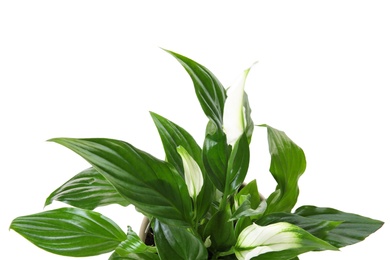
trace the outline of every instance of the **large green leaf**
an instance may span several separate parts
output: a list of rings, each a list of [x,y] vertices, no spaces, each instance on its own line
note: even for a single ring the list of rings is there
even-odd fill
[[[121,196],[115,188],[100,173],[93,168],[88,168],[75,176],[66,182],[49,195],[45,202],[45,206],[49,205],[55,200],[63,202],[73,206],[85,209],[93,209],[97,207],[112,204],[119,204],[123,206],[129,205],[129,202]]]
[[[182,158],[177,151],[177,147],[182,146],[197,163],[202,171],[204,184],[202,189],[196,200],[197,206],[197,216],[202,217],[207,211],[214,196],[215,189],[209,178],[204,167],[202,157],[202,150],[191,135],[181,127],[165,118],[152,112],[151,114],[160,135],[166,155],[167,161],[174,165],[179,173],[183,176],[184,174]]]
[[[58,138],[50,140],[63,145],[77,153],[85,159],[112,184],[119,193],[130,202],[135,205],[137,209],[146,215],[157,217],[163,222],[170,223],[175,225],[188,226],[192,225],[191,206],[191,200],[187,188],[183,179],[169,163],[159,160],[147,153],[140,150],[125,142],[117,140],[100,138],[92,139]]]
[[[185,69],[192,79],[197,97],[204,112],[210,119],[214,121],[218,128],[222,129],[223,121],[222,117],[224,105],[226,97],[226,93],[224,88],[217,78],[207,68],[200,64],[186,57],[171,51],[167,50],[166,51],[175,57],[181,64]]]
[[[131,254],[136,254],[134,255],[149,253],[156,254],[157,252],[156,248],[154,247],[147,246],[139,237],[130,227],[128,227],[127,238],[126,240],[121,242],[115,250],[116,253],[120,256],[127,256]]]
[[[222,192],[226,191],[225,190],[226,180],[226,175],[228,164],[228,160],[231,150],[231,146],[228,146],[227,143],[226,136],[222,129],[218,129],[215,125],[213,121],[210,120],[207,127],[206,132],[203,148],[203,157],[204,165],[209,175],[210,179],[213,183],[216,188]]]
[[[204,112],[210,121],[207,127],[205,140],[203,148],[203,158],[206,169],[208,172],[211,180],[217,189],[224,192],[225,178],[227,167],[227,160],[230,152],[226,142],[226,136],[223,130],[223,114],[226,97],[226,92],[224,88],[217,78],[206,68],[202,65],[188,58],[174,52],[166,50],[169,53],[175,57],[180,62],[192,79],[197,97]]]
[[[323,239],[329,231],[337,227],[342,222],[338,221],[332,221],[312,218],[304,217],[296,214],[280,212],[281,213],[273,213],[266,216],[255,223],[263,226],[280,222],[287,222],[295,225],[305,230],[315,236]]]
[[[298,146],[283,132],[267,125],[261,125],[267,127],[268,136],[269,150],[271,157],[270,171],[277,182],[277,186],[275,192],[270,195],[267,200],[268,207],[267,208],[267,213],[278,212],[290,212],[296,203],[299,193],[298,180],[305,170],[306,166],[306,159],[303,150]]]
[[[110,256],[109,260],[160,260],[159,256],[157,254],[148,252],[140,253],[129,253],[129,254],[125,256],[121,256],[115,252]]]
[[[167,161],[174,165],[178,172],[183,176],[183,165],[181,157],[176,150],[179,145],[185,148],[185,149],[198,164],[202,168],[203,163],[202,160],[202,152],[200,147],[192,136],[185,130],[181,127],[165,118],[155,113],[151,112],[152,117],[159,133],[160,137],[162,141]]]
[[[376,231],[383,225],[382,221],[377,220],[361,216],[356,214],[348,213],[336,210],[336,209],[311,206],[302,206],[296,210],[295,214],[308,218],[317,220],[328,221],[332,221],[343,222],[333,229],[319,236],[322,239],[339,248],[345,246],[354,244],[363,240],[368,236]]]
[[[78,256],[76,257],[98,255],[112,251],[126,238],[126,234],[111,220],[104,216],[96,212],[75,208],[61,208],[31,215],[19,217],[13,220],[10,227],[24,237],[37,246],[47,251],[57,254],[67,256]]]
[[[157,220],[156,219],[153,223],[154,238],[157,246],[159,255],[161,260],[185,260],[192,259],[203,260],[207,259],[208,255],[206,248],[201,240],[189,231],[188,229],[181,227],[167,225]]]
[[[230,220],[232,216],[229,206],[215,213],[211,218],[207,224],[204,231],[203,237],[205,238],[210,237],[211,243],[211,247],[213,251],[220,252],[228,251],[235,243],[236,239],[234,229],[234,223]]]
[[[250,156],[249,145],[247,137],[245,132],[237,141],[233,148],[228,161],[228,165],[226,178],[225,185],[225,193],[229,195],[238,189],[242,184],[246,176],[249,165]]]

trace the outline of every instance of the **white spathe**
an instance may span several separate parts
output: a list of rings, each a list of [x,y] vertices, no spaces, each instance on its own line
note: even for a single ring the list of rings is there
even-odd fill
[[[279,251],[295,248],[301,247],[301,240],[295,226],[291,224],[284,222],[280,222],[266,226],[260,226],[256,224],[253,224],[244,229],[240,234],[237,241],[235,253],[239,260],[248,260],[259,255],[264,254],[268,252]]]
[[[187,186],[190,196],[195,200],[202,188],[203,184],[203,176],[200,168],[198,164],[197,163],[186,150],[183,146],[177,146],[177,151],[181,157],[182,158],[184,171],[185,182]]]
[[[252,66],[245,70],[227,90],[227,96],[224,107],[223,120],[223,128],[227,138],[227,144],[234,145],[237,140],[244,132],[246,125],[245,117],[244,98],[244,91],[246,79],[249,72]]]

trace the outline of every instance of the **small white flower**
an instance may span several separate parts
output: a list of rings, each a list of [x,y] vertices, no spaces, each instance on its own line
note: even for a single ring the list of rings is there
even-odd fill
[[[182,158],[184,171],[185,182],[187,186],[190,196],[194,199],[197,197],[202,188],[203,184],[203,176],[200,168],[198,164],[185,149],[184,147],[180,146],[178,148],[177,146],[177,151],[181,157]]]
[[[227,96],[224,107],[223,120],[223,125],[224,131],[227,137],[227,143],[233,145],[237,140],[244,132],[246,126],[245,117],[244,112],[245,114],[244,101],[244,93],[245,82],[248,74],[251,68],[251,67],[244,71],[241,75],[227,90]]]
[[[248,260],[259,255],[267,253],[267,252],[280,251],[288,249],[297,248],[301,246],[301,240],[295,226],[291,224],[284,222],[280,222],[266,226],[261,226],[254,224],[244,229],[240,234],[237,241],[235,253],[239,260]]]

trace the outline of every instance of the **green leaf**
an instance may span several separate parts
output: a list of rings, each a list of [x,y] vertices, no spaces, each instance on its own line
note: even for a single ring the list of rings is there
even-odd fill
[[[227,172],[225,188],[225,193],[229,195],[238,189],[242,184],[246,176],[249,165],[250,155],[249,148],[249,144],[245,132],[237,141],[233,148],[228,161],[228,165]]]
[[[247,184],[244,185],[239,191],[237,195],[237,197],[239,197],[243,195],[251,195],[250,202],[251,200],[251,205],[250,205],[252,209],[256,209],[259,205],[262,199],[258,190],[258,188],[256,180],[253,180]]]
[[[305,170],[306,166],[306,159],[303,150],[292,141],[285,133],[267,125],[261,125],[267,127],[268,136],[269,150],[271,157],[270,171],[278,184],[274,193],[269,196],[267,200],[268,207],[267,208],[267,214],[274,212],[290,212],[296,203],[299,193],[298,180]]]
[[[245,132],[247,136],[248,140],[248,143],[250,143],[254,128],[254,123],[251,117],[251,111],[252,111],[249,104],[249,101],[247,93],[244,93],[244,103],[243,101],[244,109],[244,116],[246,124]]]
[[[263,226],[280,222],[287,222],[295,225],[305,230],[315,236],[323,239],[329,231],[337,227],[342,222],[338,221],[331,221],[311,218],[305,217],[295,214],[290,213],[286,213],[280,212],[282,213],[273,213],[268,215],[264,217],[255,223]]]
[[[200,64],[186,57],[168,50],[165,50],[176,58],[181,64],[185,69],[192,79],[197,97],[204,112],[211,120],[213,120],[219,129],[222,129],[223,116],[224,105],[226,97],[225,89],[216,77],[207,68]]]
[[[214,214],[206,225],[203,237],[210,237],[211,241],[211,247],[213,251],[220,252],[228,251],[235,243],[234,223],[230,220],[232,216],[230,208],[226,206],[226,208]]]
[[[263,201],[257,208],[253,209],[251,206],[252,202],[252,198],[250,194],[246,195],[241,195],[238,200],[242,200],[242,201],[239,206],[235,211],[230,220],[235,220],[239,219],[243,217],[250,217],[253,219],[257,219],[263,215],[265,211],[267,206],[266,201]]]
[[[131,253],[125,256],[120,256],[115,252],[110,256],[109,260],[160,260],[159,256],[157,254],[148,252],[142,253]]]
[[[161,260],[169,260],[174,259],[181,260],[196,259],[198,260],[207,259],[208,255],[207,250],[202,241],[188,230],[182,227],[174,226],[167,225],[163,223],[156,219],[153,223],[154,238],[158,251]]]
[[[228,146],[226,140],[226,136],[222,129],[218,129],[212,121],[210,120],[206,130],[206,136],[204,141],[203,152],[203,159],[205,168],[209,175],[210,179],[217,189],[224,193],[226,182],[226,175],[228,164],[228,160],[231,150],[231,146]]]
[[[156,126],[163,144],[164,149],[166,156],[166,160],[172,164],[184,178],[183,162],[181,157],[177,151],[177,147],[181,146],[185,148],[185,149],[198,164],[202,168],[203,163],[202,158],[202,151],[200,147],[196,142],[194,138],[185,130],[181,127],[165,118],[155,113],[151,112],[151,115]]]
[[[123,206],[129,205],[129,202],[121,196],[115,188],[100,173],[93,168],[88,168],[75,176],[66,182],[49,195],[45,202],[45,206],[49,205],[55,200],[63,202],[73,206],[85,209],[89,209],[91,210],[97,207],[112,204],[119,204]]]
[[[235,254],[239,260],[248,259],[290,259],[302,253],[310,251],[327,250],[336,250],[338,249],[324,241],[314,236],[302,229],[289,223],[283,222],[276,223],[266,226],[261,226],[254,224],[244,229],[239,236],[235,248]]]
[[[92,139],[57,138],[50,140],[63,145],[77,153],[85,159],[112,184],[119,193],[145,215],[159,218],[163,222],[184,226],[190,226],[192,223],[191,209],[192,210],[191,199],[184,181],[174,168],[173,166],[166,162],[159,160],[151,155],[140,150],[125,142],[119,140],[98,138]]]
[[[328,232],[323,234],[320,238],[339,248],[356,243],[362,241],[371,234],[377,231],[384,223],[381,221],[369,218],[355,214],[339,211],[335,209],[329,208],[324,208],[312,206],[302,206],[295,211],[295,214],[308,218],[317,220],[328,221],[332,221],[343,222],[333,229]]]
[[[127,238],[126,240],[121,242],[115,250],[116,253],[120,256],[127,256],[130,254],[134,254],[147,253],[147,252],[151,253],[156,254],[157,252],[156,248],[147,246],[144,242],[142,242],[138,235],[130,228],[132,227],[128,227]]]
[[[202,154],[202,150],[191,135],[181,127],[165,118],[152,112],[151,114],[160,135],[166,155],[166,160],[175,166],[178,172],[184,177],[184,172],[182,159],[177,151],[177,147],[182,146],[198,164],[202,171],[204,184],[202,189],[196,200],[197,206],[197,215],[198,219],[206,213],[214,197],[215,189],[209,178],[208,173],[207,175],[203,163]]]
[[[61,208],[31,215],[18,217],[12,221],[10,228],[14,230],[18,233],[37,246],[45,250],[59,255],[80,257],[85,256],[93,256],[113,251],[126,237],[125,233],[111,220],[104,216],[96,212],[75,208]]]

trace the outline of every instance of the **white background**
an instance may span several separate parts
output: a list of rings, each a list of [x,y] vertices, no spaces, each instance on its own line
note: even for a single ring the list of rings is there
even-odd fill
[[[248,77],[247,86],[255,123],[266,123],[284,131],[305,151],[308,163],[306,172],[300,180],[301,194],[297,205],[327,206],[389,222],[389,152],[390,22],[390,6],[388,1],[179,1],[79,1],[3,0],[0,4],[0,129],[1,194],[0,237],[1,259],[68,259],[45,252],[7,228],[14,217],[42,211],[45,198],[58,186],[89,165],[66,148],[44,141],[54,137],[106,137],[124,140],[160,158],[164,157],[158,134],[149,115],[149,111],[157,112],[184,127],[202,144],[206,120],[195,97],[191,80],[177,61],[158,47],[163,47],[185,55],[206,66],[227,86],[245,69],[255,61],[259,61]],[[386,223],[383,228],[360,244],[344,248],[340,251],[303,254],[300,259],[365,259],[375,254],[375,259],[388,259],[389,228]],[[265,131],[257,128],[252,143],[251,165],[248,181],[256,177],[262,194],[268,195],[276,186],[268,172],[269,162]],[[98,210],[118,222],[123,229],[129,224],[137,231],[141,217],[133,209],[111,206]],[[58,203],[46,209],[64,206]],[[107,255],[90,259],[108,259]]]

